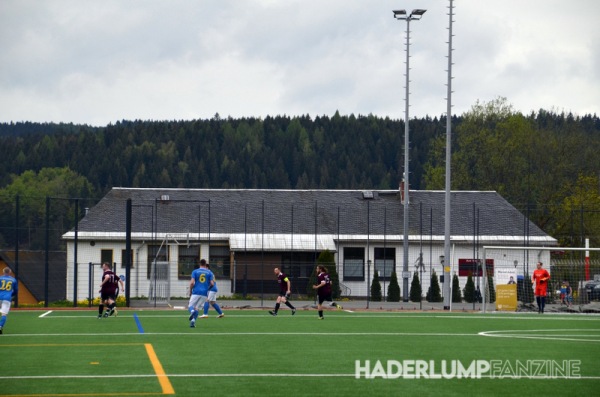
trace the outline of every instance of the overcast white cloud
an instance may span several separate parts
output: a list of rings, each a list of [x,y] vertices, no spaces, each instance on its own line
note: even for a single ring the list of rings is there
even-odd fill
[[[243,0],[88,1],[84,0],[3,0],[0,4],[0,45],[4,56],[0,66],[0,121],[70,122],[103,125],[123,119],[153,120],[210,118],[216,113],[225,116],[309,115],[368,114],[404,119],[405,22],[393,19],[392,9],[427,8],[422,20],[411,23],[411,117],[438,116],[446,111],[448,0],[391,1],[387,0]],[[542,108],[579,114],[600,113],[600,31],[596,20],[600,12],[600,1],[580,0],[570,3],[559,0],[455,0],[453,101],[455,114],[462,114],[477,102],[504,96],[518,110],[528,113]]]

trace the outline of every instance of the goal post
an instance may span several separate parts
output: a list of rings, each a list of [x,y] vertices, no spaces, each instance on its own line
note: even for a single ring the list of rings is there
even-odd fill
[[[504,284],[515,284],[518,304],[521,308],[531,304],[535,305],[534,287],[530,279],[538,262],[542,262],[550,274],[550,279],[546,303],[564,304],[566,306],[569,302],[565,301],[562,293],[567,282],[572,289],[573,303],[584,304],[588,303],[588,297],[585,290],[585,283],[594,280],[594,276],[600,277],[600,263],[599,256],[600,248],[544,247],[500,246],[483,246],[481,263],[482,269],[482,312],[495,310],[496,291],[499,285],[501,290],[505,290]],[[594,253],[595,258],[590,260],[590,252]]]

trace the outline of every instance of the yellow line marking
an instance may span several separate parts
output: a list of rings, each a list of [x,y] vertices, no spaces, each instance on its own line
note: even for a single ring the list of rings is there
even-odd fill
[[[152,365],[157,376],[162,389],[162,393],[151,392],[99,393],[72,393],[74,394],[60,393],[37,394],[34,396],[55,397],[75,397],[98,396],[152,396],[170,394],[176,394],[151,344],[144,344]],[[139,346],[143,343],[85,343],[63,344],[22,344],[0,345],[0,347],[46,347],[69,346]],[[33,394],[0,394],[0,397],[33,397]]]
[[[36,395],[30,394],[20,394],[0,395],[0,397],[38,397],[42,396],[47,397],[74,397],[97,396],[148,396],[161,395],[165,393],[143,393],[145,392],[137,393],[129,393],[102,393],[100,394],[96,393],[74,394],[34,394]]]
[[[158,379],[164,394],[176,394],[155,352],[151,344],[145,344],[145,347],[150,360]]]
[[[0,345],[0,348],[7,347],[51,347],[74,346],[140,346],[144,343],[136,343],[76,343],[68,344],[70,343],[62,344],[63,343],[57,344],[14,344]]]

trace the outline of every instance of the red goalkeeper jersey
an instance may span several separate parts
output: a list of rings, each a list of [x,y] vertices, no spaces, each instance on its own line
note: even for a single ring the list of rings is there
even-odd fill
[[[533,277],[532,277],[537,286],[547,285],[547,281],[550,279],[550,275],[546,269],[535,269],[533,273]]]

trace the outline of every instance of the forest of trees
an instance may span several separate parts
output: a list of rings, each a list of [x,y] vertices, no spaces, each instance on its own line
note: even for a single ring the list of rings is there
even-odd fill
[[[80,174],[86,176],[98,194],[103,196],[112,186],[210,188],[332,188],[337,189],[360,188],[397,188],[399,183],[399,166],[402,162],[403,122],[369,116],[341,116],[337,114],[332,117],[294,117],[280,116],[261,119],[220,119],[217,115],[211,120],[177,121],[123,121],[100,128],[84,126],[36,124],[0,124],[1,154],[4,160],[0,166],[0,187],[10,183],[11,175],[17,175],[27,170],[38,171],[45,167],[67,167]],[[414,188],[419,188],[431,140],[445,131],[445,120],[425,119],[411,122],[414,133],[411,146],[412,178],[411,183]]]
[[[259,118],[224,119],[217,115],[207,120],[175,121],[122,121],[102,127],[82,125],[41,123],[0,123],[0,197],[17,194],[57,194],[85,197],[100,197],[113,187],[184,188],[398,189],[402,173],[404,121],[374,116],[336,115],[330,116],[278,116]],[[600,119],[595,115],[576,116],[542,110],[526,115],[514,111],[503,97],[487,103],[476,103],[469,112],[453,118],[452,188],[459,190],[496,190],[517,208],[535,211],[534,221],[551,234],[574,224],[566,218],[575,211],[592,214],[585,226],[600,235]],[[446,118],[426,118],[410,119],[410,189],[444,189]],[[55,172],[65,180],[77,182],[76,187],[49,189],[38,186]],[[44,169],[63,169],[50,172]]]

